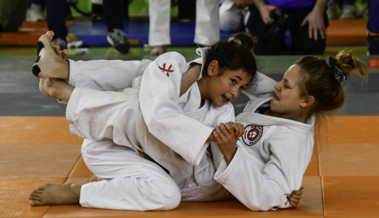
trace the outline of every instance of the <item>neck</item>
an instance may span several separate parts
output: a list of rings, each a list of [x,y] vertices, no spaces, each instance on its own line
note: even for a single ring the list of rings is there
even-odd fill
[[[209,98],[207,91],[207,86],[208,82],[207,81],[209,77],[205,76],[204,76],[199,80],[197,81],[201,96],[201,101],[203,102],[204,100]]]
[[[301,114],[284,114],[273,112],[270,109],[265,112],[265,115],[273,116],[296,121],[300,122],[305,123],[309,116],[309,114],[305,112],[304,112]]]

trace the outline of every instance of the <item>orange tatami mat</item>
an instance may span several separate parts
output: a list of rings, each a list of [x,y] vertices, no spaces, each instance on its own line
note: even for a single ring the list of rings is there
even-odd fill
[[[377,156],[379,152],[379,116],[336,116],[326,118],[326,124],[320,127],[319,134],[312,159],[303,179],[304,193],[299,208],[266,212],[252,212],[236,200],[232,200],[220,202],[182,202],[176,210],[164,212],[147,212],[123,211],[82,208],[78,205],[31,207],[29,203],[28,196],[32,190],[46,183],[59,183],[72,182],[83,184],[89,182],[91,175],[80,154],[80,147],[83,140],[70,134],[67,120],[63,117],[0,117],[0,218],[27,217],[25,218],[56,217],[162,217],[275,217],[379,217],[379,171],[377,167],[379,163]]]
[[[303,184],[307,190],[303,196],[303,203],[296,209],[292,209],[264,212],[252,212],[250,211],[236,200],[232,200],[219,202],[182,202],[177,209],[171,211],[161,212],[147,212],[127,211],[107,210],[83,208],[79,206],[51,206],[46,213],[44,217],[67,217],[71,218],[88,217],[154,217],[190,218],[195,217],[213,218],[220,217],[224,218],[239,217],[278,217],[282,218],[289,217],[305,217],[310,218],[323,217],[322,193],[321,186],[321,181],[319,177],[315,177],[306,177]]]
[[[324,176],[323,179],[324,193],[325,215],[327,217],[379,217],[379,176],[330,176]]]
[[[59,177],[12,177],[0,176],[0,183],[1,186],[0,191],[0,217],[4,218],[9,217],[21,217],[26,218],[43,217],[46,212],[49,208],[49,206],[35,207],[31,207],[29,204],[28,196],[35,188],[40,186],[46,183],[64,183],[66,178],[62,177],[58,178]],[[0,165],[3,167],[5,165]]]

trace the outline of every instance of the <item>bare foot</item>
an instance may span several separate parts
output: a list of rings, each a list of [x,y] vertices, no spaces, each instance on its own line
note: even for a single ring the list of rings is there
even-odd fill
[[[60,79],[46,78],[40,78],[40,80],[39,87],[41,92],[45,95],[50,97],[54,97],[59,99],[66,103],[68,102],[74,89],[74,87],[70,85],[65,81]]]
[[[163,45],[155,47],[151,52],[150,55],[154,55],[157,56],[162,54],[166,52],[166,45]]]
[[[72,183],[68,183],[64,184],[46,184],[33,191],[29,197],[31,205],[34,206],[53,205],[57,205],[78,204],[80,195],[81,185]]]
[[[39,55],[37,62],[33,64],[33,73],[37,76],[41,78],[48,78],[46,77],[68,80],[69,78],[69,66],[67,61],[62,58],[64,55],[64,59],[67,55],[67,50],[57,54],[56,48],[52,47],[51,43],[50,43],[54,35],[53,31],[49,31],[45,34],[39,37],[39,42],[43,43],[43,48],[40,50]]]

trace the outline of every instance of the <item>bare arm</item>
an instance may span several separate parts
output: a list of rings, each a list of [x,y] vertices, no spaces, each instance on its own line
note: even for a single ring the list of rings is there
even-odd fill
[[[201,69],[201,65],[197,64],[195,64],[186,72],[182,75],[180,91],[180,96],[184,94],[189,88],[193,83],[197,81],[200,75]]]

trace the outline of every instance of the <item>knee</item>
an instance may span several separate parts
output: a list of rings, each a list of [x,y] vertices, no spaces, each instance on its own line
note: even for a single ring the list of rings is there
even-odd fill
[[[164,193],[162,193],[164,196],[161,203],[162,203],[162,210],[172,210],[178,207],[181,201],[181,193],[179,188],[175,185],[176,186],[171,186],[168,188],[164,189]]]

